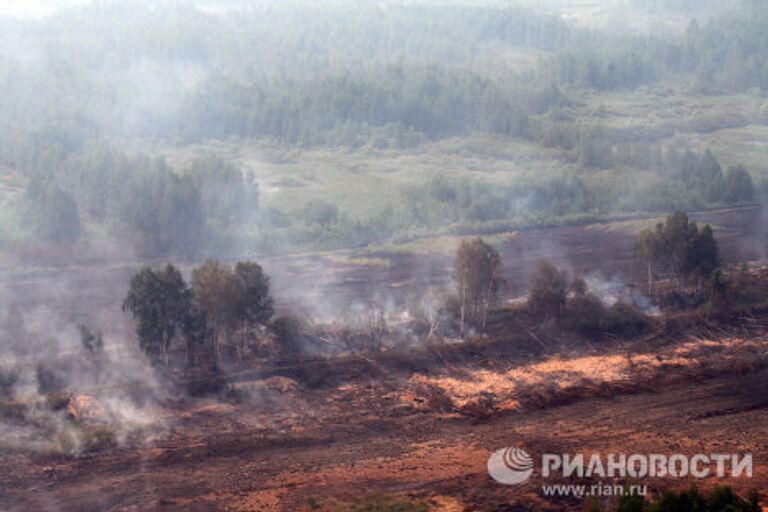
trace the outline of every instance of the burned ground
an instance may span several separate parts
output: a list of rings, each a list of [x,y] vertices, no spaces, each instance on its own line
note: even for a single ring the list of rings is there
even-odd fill
[[[768,487],[766,461],[768,374],[768,330],[761,317],[727,319],[727,324],[680,314],[656,326],[631,348],[609,339],[599,346],[586,339],[536,339],[520,324],[500,322],[490,326],[491,336],[474,342],[296,363],[242,371],[226,376],[232,391],[226,398],[166,398],[155,411],[163,428],[140,432],[120,446],[104,446],[72,456],[13,448],[0,453],[0,509],[12,511],[39,510],[234,510],[293,511],[356,502],[376,493],[426,500],[437,510],[486,510],[522,507],[552,510],[578,510],[584,505],[578,500],[543,499],[539,491],[542,481],[537,477],[521,487],[503,487],[490,480],[485,466],[489,453],[504,446],[520,446],[533,453],[632,451],[642,453],[754,453],[755,478],[727,482],[740,492]],[[631,274],[632,236],[595,225],[520,233],[503,244],[506,279],[522,287],[538,252],[555,238],[560,245],[554,261],[567,261],[573,271],[586,272],[598,267],[605,273]],[[425,277],[412,278],[417,256],[405,255],[381,272],[367,273],[365,266],[341,266],[317,293],[364,293],[366,289],[389,287],[396,292],[425,284],[448,283],[448,262],[436,257]],[[762,259],[756,236],[761,216],[755,208],[702,214],[700,219],[717,225],[726,262]],[[101,308],[119,307],[116,291],[128,267],[116,266],[98,273],[72,268],[65,272],[90,274],[78,292],[89,301],[80,305],[62,296],[56,304],[61,314],[77,319],[97,299]],[[288,265],[307,281],[316,269],[310,256],[275,262],[275,285],[298,277],[278,270]],[[37,270],[5,281],[8,286],[39,286],[64,277],[57,270]],[[685,487],[685,481],[658,481],[659,486]]]
[[[453,504],[460,510],[480,510],[485,506],[508,504],[535,505],[550,509],[579,509],[578,501],[547,502],[537,496],[538,478],[520,488],[501,487],[489,478],[484,465],[491,451],[507,445],[523,446],[532,452],[604,452],[626,450],[629,445],[634,452],[680,452],[685,453],[752,452],[756,459],[754,480],[729,482],[741,491],[768,484],[765,460],[767,373],[759,371],[744,375],[726,375],[695,383],[683,382],[628,395],[585,398],[566,405],[504,413],[478,423],[462,415],[402,409],[392,390],[383,382],[359,383],[338,389],[303,394],[301,409],[265,411],[261,405],[230,405],[197,401],[169,406],[166,412],[178,419],[169,438],[135,449],[116,450],[76,458],[4,454],[1,464],[5,480],[2,504],[8,510],[298,510],[311,498],[320,503],[356,501],[372,493],[389,493]],[[686,482],[661,482],[681,486]]]

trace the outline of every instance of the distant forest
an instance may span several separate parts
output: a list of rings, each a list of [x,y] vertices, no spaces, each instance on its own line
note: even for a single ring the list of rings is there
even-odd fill
[[[755,200],[758,189],[746,167],[723,168],[709,150],[698,154],[662,147],[652,132],[604,130],[599,121],[571,117],[574,91],[616,92],[672,80],[684,80],[697,95],[760,93],[768,92],[768,7],[747,1],[704,24],[692,21],[682,36],[601,33],[572,25],[557,17],[515,7],[378,3],[291,3],[213,14],[183,4],[167,7],[106,2],[67,12],[41,22],[0,21],[0,163],[24,180],[24,201],[15,211],[40,241],[75,243],[86,234],[85,224],[130,240],[142,255],[153,256],[174,253],[195,257],[227,237],[257,233],[251,248],[264,249],[264,239],[276,236],[293,244],[323,247],[359,245],[405,233],[417,233],[448,225],[455,231],[490,231],[534,223],[747,202]],[[261,209],[256,178],[213,156],[179,169],[125,141],[172,145],[203,144],[214,140],[263,141],[298,148],[334,147],[403,150],[433,141],[476,134],[521,139],[561,151],[583,171],[557,180],[531,180],[505,188],[448,177],[428,180],[409,189],[411,205],[364,219],[351,218],[328,203],[312,203],[293,219],[277,209]],[[584,180],[588,172],[621,167],[655,172],[630,193],[615,180]],[[679,10],[687,13],[706,3],[687,0],[631,0],[638,11]],[[533,53],[529,67],[507,63],[506,52],[519,48]],[[731,121],[725,117],[690,121],[725,126]]]

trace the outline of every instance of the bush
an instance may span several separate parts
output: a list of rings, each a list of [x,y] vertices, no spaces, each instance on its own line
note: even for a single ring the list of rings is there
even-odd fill
[[[87,453],[102,451],[115,447],[117,444],[115,433],[109,426],[99,426],[84,430],[81,436],[82,448]]]
[[[308,329],[304,320],[298,317],[289,315],[286,315],[275,318],[271,323],[271,329],[275,336],[283,356],[290,358],[297,358],[301,353],[302,345],[307,333]]]
[[[531,290],[529,295],[528,304],[533,313],[543,318],[551,317],[558,318],[562,315],[566,302],[568,287],[568,277],[566,272],[559,270],[551,263],[545,260],[541,260],[538,264],[533,277]]]
[[[638,336],[648,328],[648,318],[644,313],[632,305],[622,302],[617,302],[609,308],[605,307],[598,297],[591,294],[573,297],[567,301],[564,314],[561,320],[561,325],[564,329],[586,335],[594,335],[605,332],[624,337]]]
[[[575,297],[567,301],[564,314],[561,320],[561,324],[563,328],[586,335],[596,334],[605,330],[607,317],[607,310],[599,298],[591,294]]]
[[[711,299],[711,305],[717,310],[724,312],[734,312],[745,311],[768,303],[768,288],[766,279],[767,275],[757,275],[746,267],[736,268],[736,269],[726,276],[718,273],[712,276],[709,283]]]
[[[634,306],[623,302],[617,302],[607,310],[606,325],[606,330],[620,336],[636,336],[644,332],[648,326],[648,318],[644,313]]]

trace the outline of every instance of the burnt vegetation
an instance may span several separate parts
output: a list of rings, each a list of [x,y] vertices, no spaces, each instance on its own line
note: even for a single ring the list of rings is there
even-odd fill
[[[463,240],[455,253],[453,267],[454,290],[439,294],[430,293],[401,320],[386,315],[383,309],[370,308],[353,324],[323,322],[308,316],[284,311],[276,315],[269,278],[256,262],[237,262],[234,266],[211,259],[192,269],[189,286],[175,266],[142,269],[132,279],[122,307],[133,315],[139,346],[160,370],[175,372],[196,391],[216,391],[237,371],[252,370],[258,375],[289,375],[311,387],[333,384],[358,375],[358,371],[382,371],[369,360],[395,371],[422,371],[464,358],[472,352],[490,354],[500,350],[533,354],[550,351],[569,338],[572,345],[601,346],[605,352],[644,343],[666,331],[677,332],[681,318],[689,326],[727,325],[739,316],[759,314],[768,305],[768,281],[762,277],[765,271],[736,266],[727,269],[721,265],[718,246],[710,225],[700,226],[679,211],[661,223],[638,234],[635,250],[639,276],[638,284],[627,283],[606,295],[601,278],[585,277],[558,268],[548,260],[540,260],[531,276],[525,299],[505,302],[517,292],[506,287],[500,252],[480,238]],[[86,329],[82,341],[89,351],[97,350],[98,338]],[[423,309],[426,298],[431,307]]]

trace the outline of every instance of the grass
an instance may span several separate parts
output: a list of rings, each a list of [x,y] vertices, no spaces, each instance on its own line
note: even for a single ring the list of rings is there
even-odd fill
[[[573,166],[562,162],[557,151],[543,148],[528,141],[478,135],[444,140],[405,150],[379,150],[367,147],[358,149],[328,148],[297,150],[266,144],[217,143],[208,145],[179,148],[153,148],[157,152],[166,155],[172,164],[181,167],[194,158],[210,152],[235,161],[254,172],[260,181],[262,205],[274,207],[286,213],[296,213],[311,201],[324,201],[337,205],[341,212],[355,218],[368,218],[379,213],[389,205],[402,206],[408,203],[406,189],[410,186],[422,184],[436,174],[445,173],[460,178],[481,179],[502,185],[525,179],[558,176],[574,170]]]

